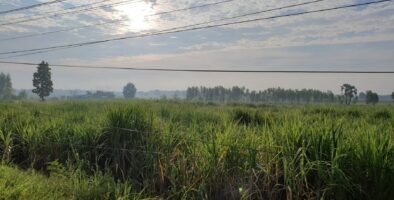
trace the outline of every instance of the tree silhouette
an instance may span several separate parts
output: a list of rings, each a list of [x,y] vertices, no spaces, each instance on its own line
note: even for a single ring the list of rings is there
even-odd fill
[[[366,91],[366,103],[368,104],[372,104],[374,105],[379,102],[379,98],[378,94],[371,91],[372,90],[367,90],[369,91]]]
[[[53,83],[51,79],[51,74],[49,66],[46,62],[43,61],[38,65],[37,70],[38,71],[33,74],[33,86],[36,88],[32,90],[32,92],[37,94],[43,102],[45,99],[45,97],[49,96],[53,91]]]
[[[9,74],[0,73],[0,100],[9,99],[13,98],[12,97],[12,85],[11,78]]]
[[[357,96],[357,90],[355,86],[348,84],[343,84],[341,87],[341,91],[344,97],[345,103],[345,104],[349,105],[351,102],[353,98]]]
[[[330,91],[323,92],[318,90],[310,89],[294,90],[290,89],[276,88],[271,88],[261,91],[250,90],[243,87],[235,86],[231,88],[224,88],[223,86],[219,86],[211,88],[200,86],[202,87],[191,87],[187,88],[186,95],[186,100],[197,100],[211,102],[217,102],[221,103],[232,102],[238,102],[261,103],[307,103],[314,102],[331,103],[337,101],[337,97]]]
[[[137,90],[134,84],[133,83],[129,83],[125,86],[124,86],[123,90],[123,94],[125,98],[130,99],[130,98],[134,98],[137,91]]]
[[[392,92],[391,97],[393,101],[394,99],[394,92]]]

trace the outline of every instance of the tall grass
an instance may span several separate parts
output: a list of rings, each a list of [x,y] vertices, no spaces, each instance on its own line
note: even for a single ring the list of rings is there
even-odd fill
[[[96,195],[88,193],[82,198],[95,199],[99,194],[108,199],[124,198],[133,199],[152,197],[170,199],[394,199],[394,123],[392,119],[393,109],[389,106],[361,107],[328,106],[282,107],[229,105],[231,106],[207,105],[195,103],[142,101],[107,102],[11,103],[0,104],[0,153],[3,165],[16,166],[20,168],[39,171],[48,176],[51,181],[67,181],[61,187],[69,188],[68,184],[81,185],[81,194],[86,187],[93,191],[97,190]],[[2,167],[10,173],[34,176],[29,172],[19,172],[7,167]],[[14,188],[28,187],[17,181]],[[98,181],[92,187],[84,185],[90,181]],[[108,185],[104,190],[101,184]],[[11,177],[2,177],[5,181]],[[5,187],[0,185],[0,192]]]

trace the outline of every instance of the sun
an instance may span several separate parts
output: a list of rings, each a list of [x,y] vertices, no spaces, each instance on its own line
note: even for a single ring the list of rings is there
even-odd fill
[[[141,2],[137,2],[130,4],[116,6],[115,9],[118,10],[120,15],[127,18],[128,19],[126,23],[125,23],[127,27],[127,30],[134,32],[140,32],[146,30],[152,29],[153,27],[153,23],[149,21],[148,16],[152,15],[156,12],[155,11],[151,2],[149,1],[139,1]]]

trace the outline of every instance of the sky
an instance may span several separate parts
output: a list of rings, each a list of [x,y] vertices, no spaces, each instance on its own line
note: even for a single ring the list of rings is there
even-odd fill
[[[43,60],[53,64],[63,64],[116,67],[252,70],[379,70],[394,71],[394,1],[379,4],[270,20],[220,27],[116,41],[11,58],[5,58],[11,55],[0,55],[0,61],[34,62],[38,63]],[[0,53],[35,48],[39,48],[144,34],[176,27],[184,26],[241,15],[298,3],[308,2],[313,0],[235,0],[206,7],[162,14],[158,13],[223,1],[223,0],[147,0],[108,0],[93,6],[122,2],[115,6],[65,15],[50,17],[55,13],[71,11],[70,7],[104,1],[102,0],[67,0],[62,2],[23,11],[0,15]],[[133,82],[140,91],[155,90],[183,90],[190,86],[243,86],[255,90],[261,90],[272,87],[279,87],[296,89],[309,88],[332,91],[339,94],[341,84],[348,83],[355,85],[361,91],[372,90],[382,94],[390,94],[394,89],[394,74],[285,74],[219,73],[164,72],[97,69],[75,69],[52,67],[52,75],[55,89],[75,89],[120,91],[127,82]],[[316,10],[357,3],[369,2],[375,0],[326,0],[317,3],[225,21],[229,22]],[[32,75],[35,70],[35,66],[20,66],[8,64],[0,64],[0,72],[11,74],[14,88],[22,89],[32,88]],[[0,12],[51,0],[0,0]],[[5,40],[13,37],[59,30],[110,21],[120,20],[115,23],[70,31],[11,40]],[[43,19],[28,22],[6,25],[1,24],[28,18],[35,18],[46,15]]]

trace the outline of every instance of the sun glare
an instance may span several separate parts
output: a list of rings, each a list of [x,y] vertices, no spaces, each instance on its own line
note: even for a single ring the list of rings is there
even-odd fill
[[[126,23],[127,26],[126,29],[133,32],[138,32],[150,29],[153,27],[153,23],[149,21],[148,16],[154,14],[155,12],[152,6],[151,2],[142,1],[142,2],[135,3],[124,5],[117,6],[116,9],[121,13],[119,14],[128,18],[128,20]]]

